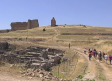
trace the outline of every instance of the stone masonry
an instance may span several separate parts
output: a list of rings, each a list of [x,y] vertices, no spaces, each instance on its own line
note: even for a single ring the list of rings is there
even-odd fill
[[[37,19],[33,20],[30,20],[29,18],[28,22],[12,22],[11,25],[11,31],[22,30],[31,29],[32,28],[39,27],[39,24]],[[51,19],[51,26],[54,27],[56,26],[56,21],[54,17]]]
[[[12,64],[15,63],[17,63],[27,67],[34,68],[41,68],[45,70],[48,70],[55,65],[59,64],[60,63],[62,58],[64,55],[65,51],[60,50],[56,49],[41,47],[36,47],[33,46],[29,47],[25,48],[27,49],[21,50],[17,50],[13,52],[14,53],[8,51],[3,53],[0,53],[0,63],[1,61],[5,62],[4,61]]]
[[[9,46],[10,45],[6,42],[0,42],[0,50],[7,50]]]
[[[15,22],[11,23],[11,29],[12,31],[21,30],[29,29],[37,27],[39,27],[39,24],[37,19],[33,20],[30,20],[29,18],[28,22]]]
[[[51,25],[52,27],[56,26],[56,21],[54,17],[51,19]]]

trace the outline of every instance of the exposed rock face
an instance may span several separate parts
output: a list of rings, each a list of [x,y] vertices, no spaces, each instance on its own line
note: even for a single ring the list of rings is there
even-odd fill
[[[9,46],[10,45],[6,42],[0,42],[0,50],[7,50]]]

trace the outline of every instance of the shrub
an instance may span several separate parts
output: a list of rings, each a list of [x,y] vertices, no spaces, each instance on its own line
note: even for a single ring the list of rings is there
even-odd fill
[[[81,75],[79,75],[78,78],[81,79],[84,77]]]
[[[86,27],[86,25],[83,25],[83,27]]]
[[[94,79],[92,80],[88,79],[85,81],[96,81]]]
[[[45,27],[43,30],[44,31],[46,31]]]

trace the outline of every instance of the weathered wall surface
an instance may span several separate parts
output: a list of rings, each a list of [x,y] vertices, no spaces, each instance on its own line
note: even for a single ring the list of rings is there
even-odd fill
[[[39,27],[39,25],[38,20],[32,20],[31,23],[31,28]]]
[[[54,17],[51,19],[51,25],[52,27],[56,26],[56,21]]]
[[[37,27],[39,27],[39,25],[38,20],[28,20],[28,27],[29,29]]]
[[[0,30],[0,33],[6,33],[10,32],[10,29],[6,29],[8,30]]]
[[[15,23],[11,23],[11,28],[12,26],[11,30],[13,31],[18,30],[23,30],[27,29],[27,22],[13,22]]]
[[[11,29],[12,31],[21,30],[29,29],[37,27],[39,27],[39,25],[38,20],[28,20],[28,22],[17,22],[11,23],[11,27],[13,27]]]

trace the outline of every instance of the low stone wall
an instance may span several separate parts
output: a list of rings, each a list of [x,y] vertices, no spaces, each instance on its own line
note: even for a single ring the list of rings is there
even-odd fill
[[[61,33],[61,35],[112,35],[112,33]]]
[[[9,29],[5,30],[0,30],[0,33],[7,33],[11,31],[12,30]]]
[[[0,42],[0,50],[7,50],[9,46],[10,45],[6,42]]]

